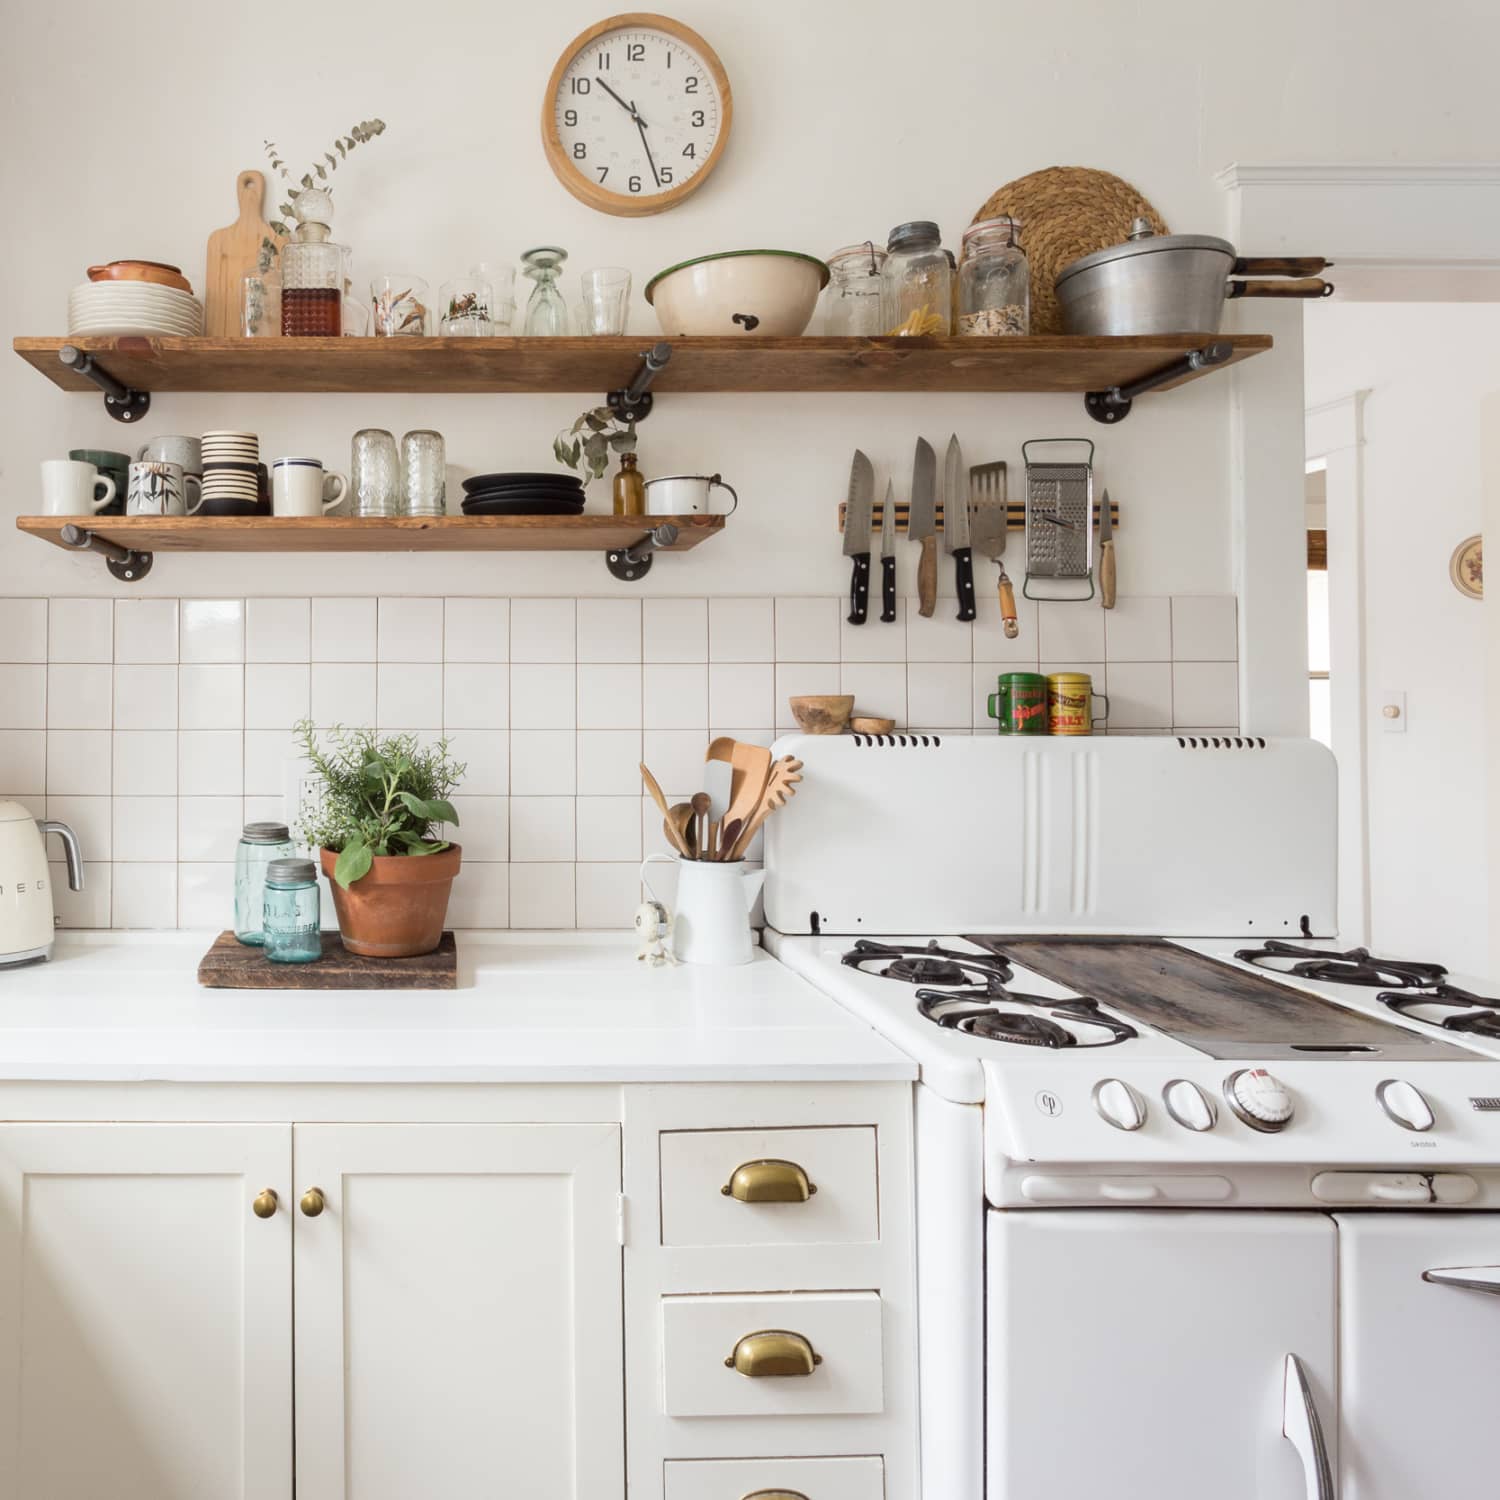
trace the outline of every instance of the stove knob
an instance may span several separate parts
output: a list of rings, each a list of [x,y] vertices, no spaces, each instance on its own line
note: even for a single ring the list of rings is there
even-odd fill
[[[1129,1085],[1119,1079],[1105,1079],[1096,1084],[1093,1093],[1094,1104],[1102,1118],[1115,1127],[1125,1131],[1139,1130],[1146,1122],[1146,1107],[1144,1099]]]
[[[1181,1126],[1197,1133],[1212,1130],[1218,1116],[1214,1104],[1195,1083],[1183,1079],[1174,1079],[1163,1088],[1163,1100],[1168,1113]]]
[[[1387,1115],[1393,1122],[1405,1129],[1420,1133],[1431,1129],[1434,1123],[1434,1116],[1425,1098],[1416,1087],[1402,1080],[1392,1079],[1381,1082],[1376,1089],[1377,1099]]]
[[[1225,1082],[1225,1098],[1240,1120],[1254,1129],[1269,1133],[1280,1131],[1292,1120],[1294,1110],[1291,1095],[1280,1081],[1263,1069],[1246,1069],[1233,1072]]]

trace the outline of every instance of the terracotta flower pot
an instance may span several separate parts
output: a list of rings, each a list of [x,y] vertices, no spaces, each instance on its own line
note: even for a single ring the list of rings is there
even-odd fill
[[[461,846],[453,845],[437,854],[421,856],[376,856],[368,873],[345,890],[333,877],[337,854],[326,848],[320,850],[321,869],[329,879],[343,945],[351,952],[380,959],[419,955],[435,950],[441,941],[452,884],[461,867]]]

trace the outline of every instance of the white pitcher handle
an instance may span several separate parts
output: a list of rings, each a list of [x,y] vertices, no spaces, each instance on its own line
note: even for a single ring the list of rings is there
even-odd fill
[[[640,878],[653,899],[664,905],[666,904],[653,886],[647,872],[647,867],[654,863],[662,863],[672,865],[679,863],[676,856],[660,852],[653,852],[643,859],[640,866]]]
[[[709,478],[710,487],[722,487],[730,493],[733,501],[730,511],[725,516],[732,515],[737,510],[738,498],[736,490],[722,479],[721,475],[716,473]]]

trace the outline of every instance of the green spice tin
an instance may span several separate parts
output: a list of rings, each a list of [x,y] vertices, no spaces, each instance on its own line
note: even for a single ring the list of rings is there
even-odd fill
[[[1046,735],[1048,731],[1048,679],[1039,673],[1011,672],[998,675],[996,692],[987,696],[987,714],[998,721],[998,732],[1003,735]]]

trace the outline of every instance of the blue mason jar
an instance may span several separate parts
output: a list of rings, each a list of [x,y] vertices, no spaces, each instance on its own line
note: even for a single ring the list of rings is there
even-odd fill
[[[253,822],[245,825],[236,853],[235,888],[235,935],[242,944],[258,946],[263,944],[263,892],[266,868],[271,861],[294,856],[295,848],[287,824],[274,822]]]
[[[266,956],[271,962],[300,963],[318,960],[321,956],[320,894],[315,867],[311,859],[281,858],[271,861],[265,872],[263,931]]]

